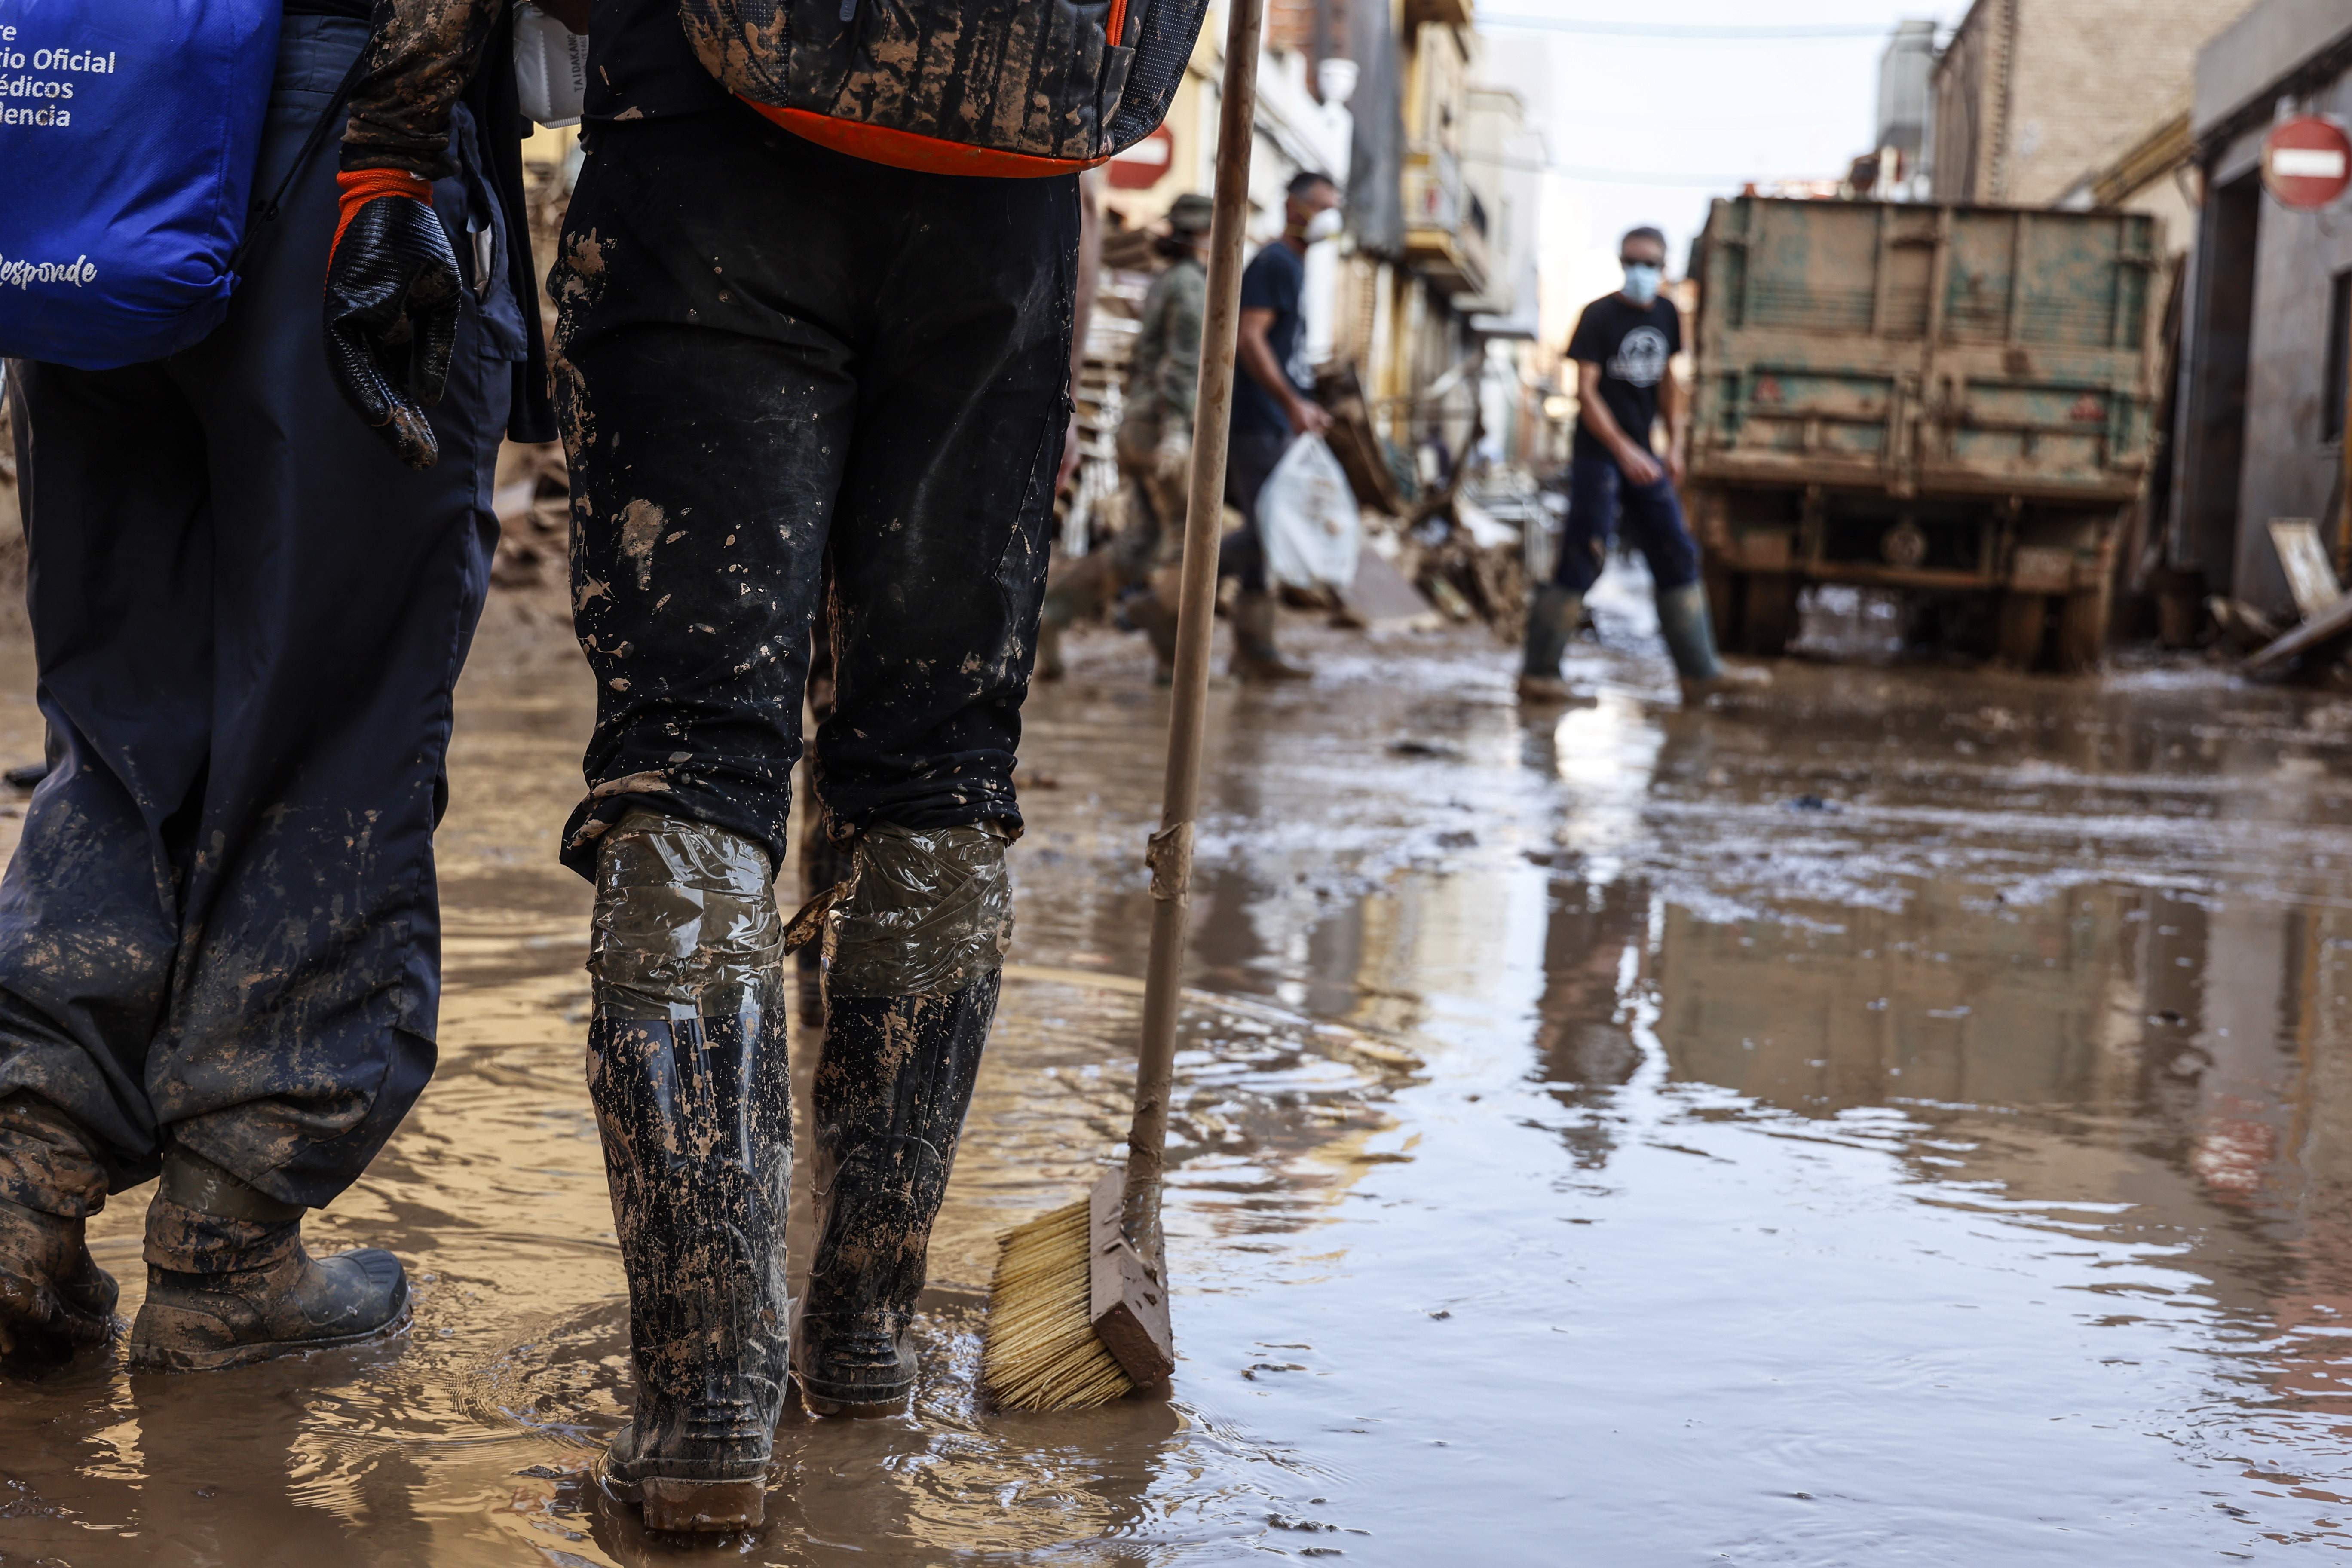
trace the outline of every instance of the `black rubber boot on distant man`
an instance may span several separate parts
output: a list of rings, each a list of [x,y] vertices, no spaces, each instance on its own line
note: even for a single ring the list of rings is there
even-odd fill
[[[1661,632],[1675,663],[1685,700],[1697,700],[1718,691],[1769,684],[1769,673],[1758,668],[1725,666],[1718,656],[1703,584],[1694,583],[1658,594],[1656,599]]]
[[[1523,668],[1517,684],[1517,695],[1523,702],[1564,703],[1572,700],[1572,692],[1559,672],[1568,646],[1582,618],[1583,594],[1554,584],[1540,588],[1529,607],[1524,647]]]

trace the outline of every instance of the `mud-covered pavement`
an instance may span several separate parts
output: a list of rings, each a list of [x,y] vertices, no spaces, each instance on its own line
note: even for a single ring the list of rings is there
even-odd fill
[[[1305,638],[1322,675],[1302,689],[1217,692],[1171,1227],[1181,1366],[1173,1401],[1046,1418],[993,1414],[974,1394],[981,1298],[1001,1226],[1077,1194],[1122,1133],[1149,898],[1139,853],[1155,814],[1163,706],[1138,640],[1075,640],[1073,679],[1032,701],[1013,970],[933,1257],[926,1385],[909,1418],[840,1425],[787,1413],[770,1527],[699,1554],[649,1541],[600,1509],[583,1474],[626,1402],[623,1279],[581,1072],[587,889],[553,863],[591,693],[558,628],[499,616],[464,689],[443,854],[449,978],[437,1079],[370,1177],[310,1227],[317,1244],[390,1246],[418,1284],[416,1329],[398,1345],[177,1379],[99,1367],[0,1393],[0,1564],[299,1564],[1223,1563],[1265,1554],[1388,1563],[2133,1563],[2263,1560],[2347,1541],[2352,1348],[2352,702],[2158,670],[2088,683],[1789,664],[1769,696],[1679,712],[1622,595],[1571,660],[1591,703],[1533,723],[1509,700],[1506,656],[1483,640]],[[116,1198],[94,1230],[134,1310],[143,1192]],[[0,741],[30,756],[38,735],[17,653]]]

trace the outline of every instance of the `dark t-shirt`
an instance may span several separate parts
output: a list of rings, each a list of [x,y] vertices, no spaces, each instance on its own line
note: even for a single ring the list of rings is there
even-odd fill
[[[1278,239],[1264,247],[1244,271],[1239,304],[1243,310],[1269,310],[1275,313],[1266,338],[1276,362],[1302,395],[1311,396],[1314,381],[1304,361],[1304,325],[1300,306],[1305,279],[1304,259],[1286,242]],[[1287,436],[1292,432],[1281,404],[1243,366],[1236,370],[1232,426],[1235,432],[1255,431]]]
[[[590,121],[702,113],[725,107],[734,100],[695,55],[683,32],[678,0],[593,0],[591,22],[588,79],[583,115]]]
[[[1661,296],[1647,307],[1637,305],[1621,293],[1613,293],[1587,306],[1568,345],[1569,359],[1601,365],[1601,397],[1622,431],[1638,445],[1647,447],[1657,417],[1660,384],[1668,373],[1669,361],[1683,347],[1679,312],[1673,301]],[[1576,456],[1607,456],[1608,448],[1589,431],[1580,414],[1575,438]]]

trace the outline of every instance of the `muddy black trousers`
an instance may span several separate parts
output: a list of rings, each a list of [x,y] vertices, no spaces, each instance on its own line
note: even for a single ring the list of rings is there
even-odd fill
[[[813,617],[828,577],[835,700],[817,735],[813,775],[839,835],[881,821],[916,828],[1020,821],[1011,780],[1043,595],[1053,484],[1066,420],[1078,221],[1076,176],[1002,180],[901,171],[821,149],[740,110],[593,126],[550,287],[560,306],[555,378],[574,489],[572,568],[576,626],[597,682],[599,710],[583,766],[589,791],[564,834],[565,864],[593,878],[599,838],[633,808],[707,822],[757,840],[782,865]]]
[[[467,298],[446,397],[432,417],[443,456],[427,473],[406,469],[342,402],[325,368],[320,285],[338,207],[331,137],[298,174],[278,219],[257,232],[226,322],[195,347],[164,361],[103,372],[12,363],[30,567],[29,605],[51,771],[34,794],[0,890],[0,1118],[26,1093],[65,1111],[95,1145],[107,1191],[152,1178],[166,1141],[181,1143],[285,1202],[323,1205],[359,1175],[424,1088],[436,1061],[439,921],[432,850],[455,681],[484,600],[496,533],[489,485],[509,409],[520,319],[503,283]],[[362,25],[305,16],[286,21],[257,188],[275,188],[366,37]],[[103,1191],[42,1192],[43,1173],[0,1139],[0,1194],[44,1207],[94,1205]],[[456,235],[486,192],[468,158],[468,174],[436,186],[436,204]]]

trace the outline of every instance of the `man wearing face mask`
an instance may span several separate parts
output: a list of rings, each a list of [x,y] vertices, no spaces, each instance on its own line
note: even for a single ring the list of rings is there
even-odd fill
[[[1233,672],[1245,680],[1304,679],[1309,672],[1283,659],[1274,643],[1275,601],[1269,590],[1256,511],[1256,498],[1294,437],[1325,433],[1330,416],[1312,400],[1312,376],[1306,363],[1302,302],[1307,247],[1337,235],[1340,227],[1339,194],[1329,175],[1303,171],[1286,185],[1284,235],[1263,249],[1244,272],[1237,360],[1244,374],[1235,378],[1226,480],[1226,500],[1243,513],[1246,525],[1226,540],[1220,552],[1219,575],[1238,575],[1242,591],[1234,611],[1236,644]]]
[[[1570,509],[1552,582],[1542,588],[1530,610],[1519,692],[1523,701],[1559,701],[1570,694],[1559,672],[1567,644],[1581,618],[1585,595],[1601,574],[1621,513],[1651,569],[1662,631],[1688,698],[1757,678],[1761,672],[1727,669],[1718,658],[1700,575],[1699,554],[1676,494],[1687,450],[1687,413],[1668,367],[1683,343],[1679,310],[1661,291],[1666,251],[1664,234],[1647,226],[1632,229],[1620,243],[1624,287],[1585,308],[1567,351],[1579,371],[1580,414],[1571,456]],[[1667,454],[1662,460],[1652,448],[1653,432],[1662,417],[1668,427]]]

